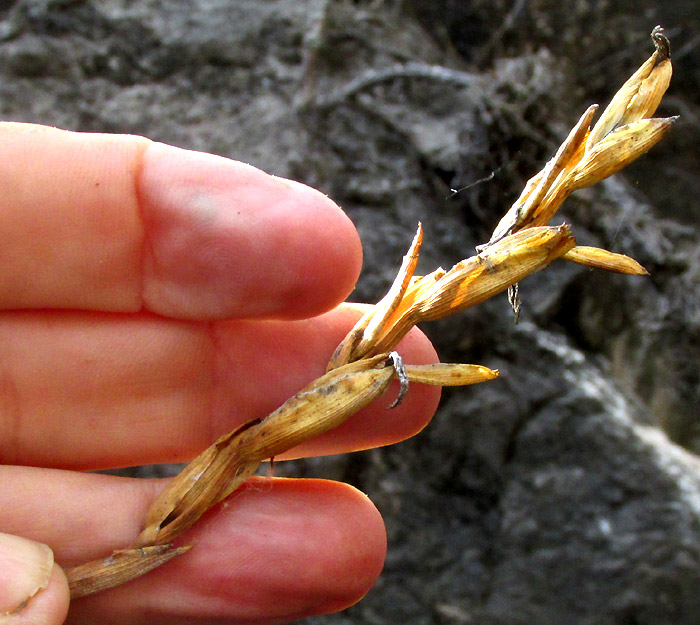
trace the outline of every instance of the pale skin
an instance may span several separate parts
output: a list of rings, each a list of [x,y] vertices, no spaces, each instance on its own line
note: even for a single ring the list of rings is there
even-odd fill
[[[359,307],[341,303],[351,291],[361,268],[361,244],[352,223],[324,194],[231,160],[172,148],[131,136],[77,134],[39,126],[0,123],[0,441],[0,530],[50,545],[61,566],[77,565],[129,545],[138,536],[145,512],[164,482],[90,474],[87,470],[189,460],[225,432],[253,418],[262,417],[323,372],[332,352],[360,315]],[[56,566],[49,586],[7,623],[276,623],[343,608],[361,599],[380,574],[387,546],[382,518],[369,499],[348,485],[330,481],[258,478],[202,518],[178,543],[196,545],[191,551],[143,577],[116,588],[69,603],[63,570]],[[341,453],[394,443],[420,431],[435,411],[440,388],[413,384],[406,400],[395,410],[387,410],[395,391],[335,429],[291,451],[289,457]],[[407,363],[435,362],[436,354],[424,335],[414,329],[397,348]]]

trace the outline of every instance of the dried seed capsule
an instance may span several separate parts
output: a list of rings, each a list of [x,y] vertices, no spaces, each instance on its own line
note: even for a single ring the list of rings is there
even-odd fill
[[[257,469],[262,459],[282,453],[313,436],[339,425],[352,414],[383,393],[395,375],[401,380],[404,394],[408,381],[442,385],[464,385],[493,379],[499,372],[475,365],[447,364],[402,366],[399,355],[382,353],[390,350],[419,321],[440,318],[478,303],[507,288],[517,294],[517,281],[563,255],[571,261],[624,273],[647,273],[634,259],[595,248],[577,247],[567,226],[543,227],[572,189],[591,185],[625,166],[648,149],[665,133],[674,119],[650,119],[671,77],[670,45],[658,26],[651,34],[657,48],[653,56],[624,84],[592,131],[588,130],[594,109],[590,107],[545,169],[530,180],[525,190],[498,227],[489,244],[480,248],[478,255],[457,263],[449,272],[439,269],[425,277],[413,279],[422,234],[421,225],[394,284],[382,302],[363,318],[340,345],[329,366],[330,371],[297,394],[265,419],[256,419],[221,437],[186,467],[159,496],[149,510],[144,527],[134,547],[67,571],[72,597],[81,596],[123,583],[156,567],[190,548],[165,545],[192,525],[208,509],[236,489]]]
[[[362,339],[357,346],[357,353],[366,353],[369,347],[375,343],[376,339],[381,333],[387,321],[400,305],[411,282],[419,257],[419,252],[423,237],[422,226],[419,222],[416,234],[407,253],[403,259],[402,265],[392,286],[385,297],[376,305],[374,314],[363,333]]]
[[[479,303],[506,289],[526,276],[543,268],[576,244],[568,226],[563,225],[558,227],[543,226],[525,229],[506,237],[480,254],[460,262],[449,271],[430,289],[426,291],[421,299],[419,307],[419,321],[437,319]]]
[[[543,268],[576,244],[567,225],[556,227],[544,226],[525,229],[504,238],[487,248],[480,254],[461,261],[437,279],[426,276],[426,284],[414,292],[410,289],[406,296],[406,300],[388,322],[383,334],[378,338],[371,350],[385,352],[394,348],[413,326],[422,321],[439,319],[479,303],[506,289],[526,276]]]

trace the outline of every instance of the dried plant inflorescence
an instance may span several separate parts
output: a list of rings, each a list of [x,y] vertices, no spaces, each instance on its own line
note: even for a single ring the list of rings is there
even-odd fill
[[[668,131],[675,118],[651,118],[671,79],[670,45],[659,26],[651,32],[656,50],[616,94],[595,125],[591,126],[597,107],[589,107],[554,156],[538,174],[528,181],[523,192],[499,223],[489,241],[477,249],[477,254],[457,263],[449,270],[438,269],[423,277],[414,277],[423,235],[421,224],[389,293],[360,319],[331,356],[326,373],[302,390],[265,418],[252,421],[225,435],[195,458],[152,503],[140,534],[132,546],[67,571],[72,597],[79,597],[115,586],[141,575],[187,551],[190,547],[173,547],[172,541],[197,521],[203,513],[237,489],[256,471],[262,461],[287,451],[303,441],[335,427],[386,392],[392,379],[398,378],[402,388],[394,405],[400,401],[410,384],[465,385],[495,379],[499,372],[481,366],[464,364],[404,365],[394,348],[412,327],[420,322],[441,318],[479,303],[507,289],[517,314],[517,283],[531,273],[539,271],[558,258],[611,271],[645,276],[648,272],[630,257],[593,247],[578,246],[567,225],[547,226],[565,199],[574,191],[594,184],[615,173],[652,147]]]

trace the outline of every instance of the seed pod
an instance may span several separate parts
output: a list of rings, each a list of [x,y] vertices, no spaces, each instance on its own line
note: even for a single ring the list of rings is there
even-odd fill
[[[672,65],[670,59],[665,58],[657,65],[649,76],[642,81],[637,92],[631,99],[620,123],[625,124],[652,116],[658,107],[665,92],[669,86],[672,74]]]
[[[66,570],[72,597],[83,596],[133,579],[186,551],[190,547],[172,547],[171,541],[194,524],[207,510],[235,490],[256,471],[262,460],[282,453],[308,439],[337,426],[361,408],[380,396],[396,376],[402,385],[395,406],[407,391],[410,382],[441,385],[463,385],[494,379],[498,371],[472,364],[403,365],[397,353],[387,354],[416,323],[439,318],[463,310],[507,289],[517,303],[517,283],[525,276],[543,268],[560,256],[577,263],[624,273],[643,274],[647,271],[631,258],[596,248],[577,246],[568,226],[550,227],[544,226],[573,189],[589,186],[619,170],[655,144],[676,118],[650,119],[671,78],[670,45],[659,26],[651,33],[657,51],[622,87],[593,129],[589,127],[596,107],[589,107],[545,169],[532,178],[519,198],[499,224],[489,242],[476,250],[480,253],[457,263],[447,272],[440,268],[425,277],[413,278],[422,238],[421,224],[397,277],[384,299],[360,320],[334,353],[326,374],[306,387],[264,419],[255,419],[224,435],[192,461],[161,493],[148,511],[143,530],[132,548],[113,552],[111,556]]]
[[[480,254],[458,263],[421,298],[418,315],[420,320],[430,320],[440,318],[479,303],[507,289],[510,285],[520,281],[526,276],[542,269],[575,245],[575,240],[567,225],[556,227],[544,227],[529,228],[508,236],[490,247]]]
[[[144,527],[133,546],[137,547],[169,543],[191,526],[210,508],[236,489],[256,471],[259,465],[238,456],[235,451],[236,443],[242,432],[261,420],[257,420],[246,424],[223,436],[188,464],[186,468],[177,476],[170,483],[152,503],[146,515]]]
[[[327,367],[328,371],[348,363],[365,357],[370,353],[377,353],[375,347],[380,341],[381,337],[387,333],[387,329],[406,322],[407,311],[411,311],[426,291],[445,275],[445,269],[440,268],[425,276],[411,278],[408,288],[400,301],[400,305],[392,310],[391,314],[382,316],[382,323],[375,326],[371,333],[367,329],[368,321],[373,318],[373,310],[371,310],[357,322],[356,326],[348,333],[334,353]]]

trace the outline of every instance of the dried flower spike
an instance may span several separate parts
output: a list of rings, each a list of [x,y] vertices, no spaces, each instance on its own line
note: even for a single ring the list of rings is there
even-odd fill
[[[622,87],[591,131],[591,123],[597,107],[589,107],[547,166],[527,183],[524,191],[498,225],[488,243],[477,248],[478,254],[460,261],[447,272],[440,268],[425,276],[413,278],[423,236],[421,224],[388,294],[362,317],[333,354],[326,374],[312,382],[264,419],[255,419],[224,435],[192,461],[152,503],[140,534],[130,549],[117,550],[110,556],[67,570],[72,597],[79,597],[126,582],[187,551],[189,547],[173,547],[172,541],[190,527],[209,509],[234,491],[255,472],[262,461],[282,453],[312,437],[335,427],[386,392],[392,380],[398,377],[401,387],[395,406],[407,391],[410,382],[445,386],[471,384],[495,379],[499,372],[479,365],[437,363],[430,365],[404,364],[393,348],[415,324],[447,316],[481,302],[508,288],[512,304],[517,305],[517,283],[560,257],[583,265],[643,276],[646,270],[629,257],[591,247],[577,246],[568,226],[546,226],[568,195],[576,189],[594,184],[628,164],[656,143],[669,128],[674,118],[658,119],[651,118],[671,78],[670,45],[659,26],[651,34],[657,50]]]
[[[352,363],[326,374],[292,397],[264,419],[252,421],[221,437],[187,466],[156,499],[147,513],[145,526],[134,546],[141,546],[168,543],[194,524],[203,513],[234,491],[256,471],[262,461],[283,453],[307,439],[339,425],[349,416],[381,395],[388,387],[395,373],[387,364],[388,355],[384,354],[374,358]]]

